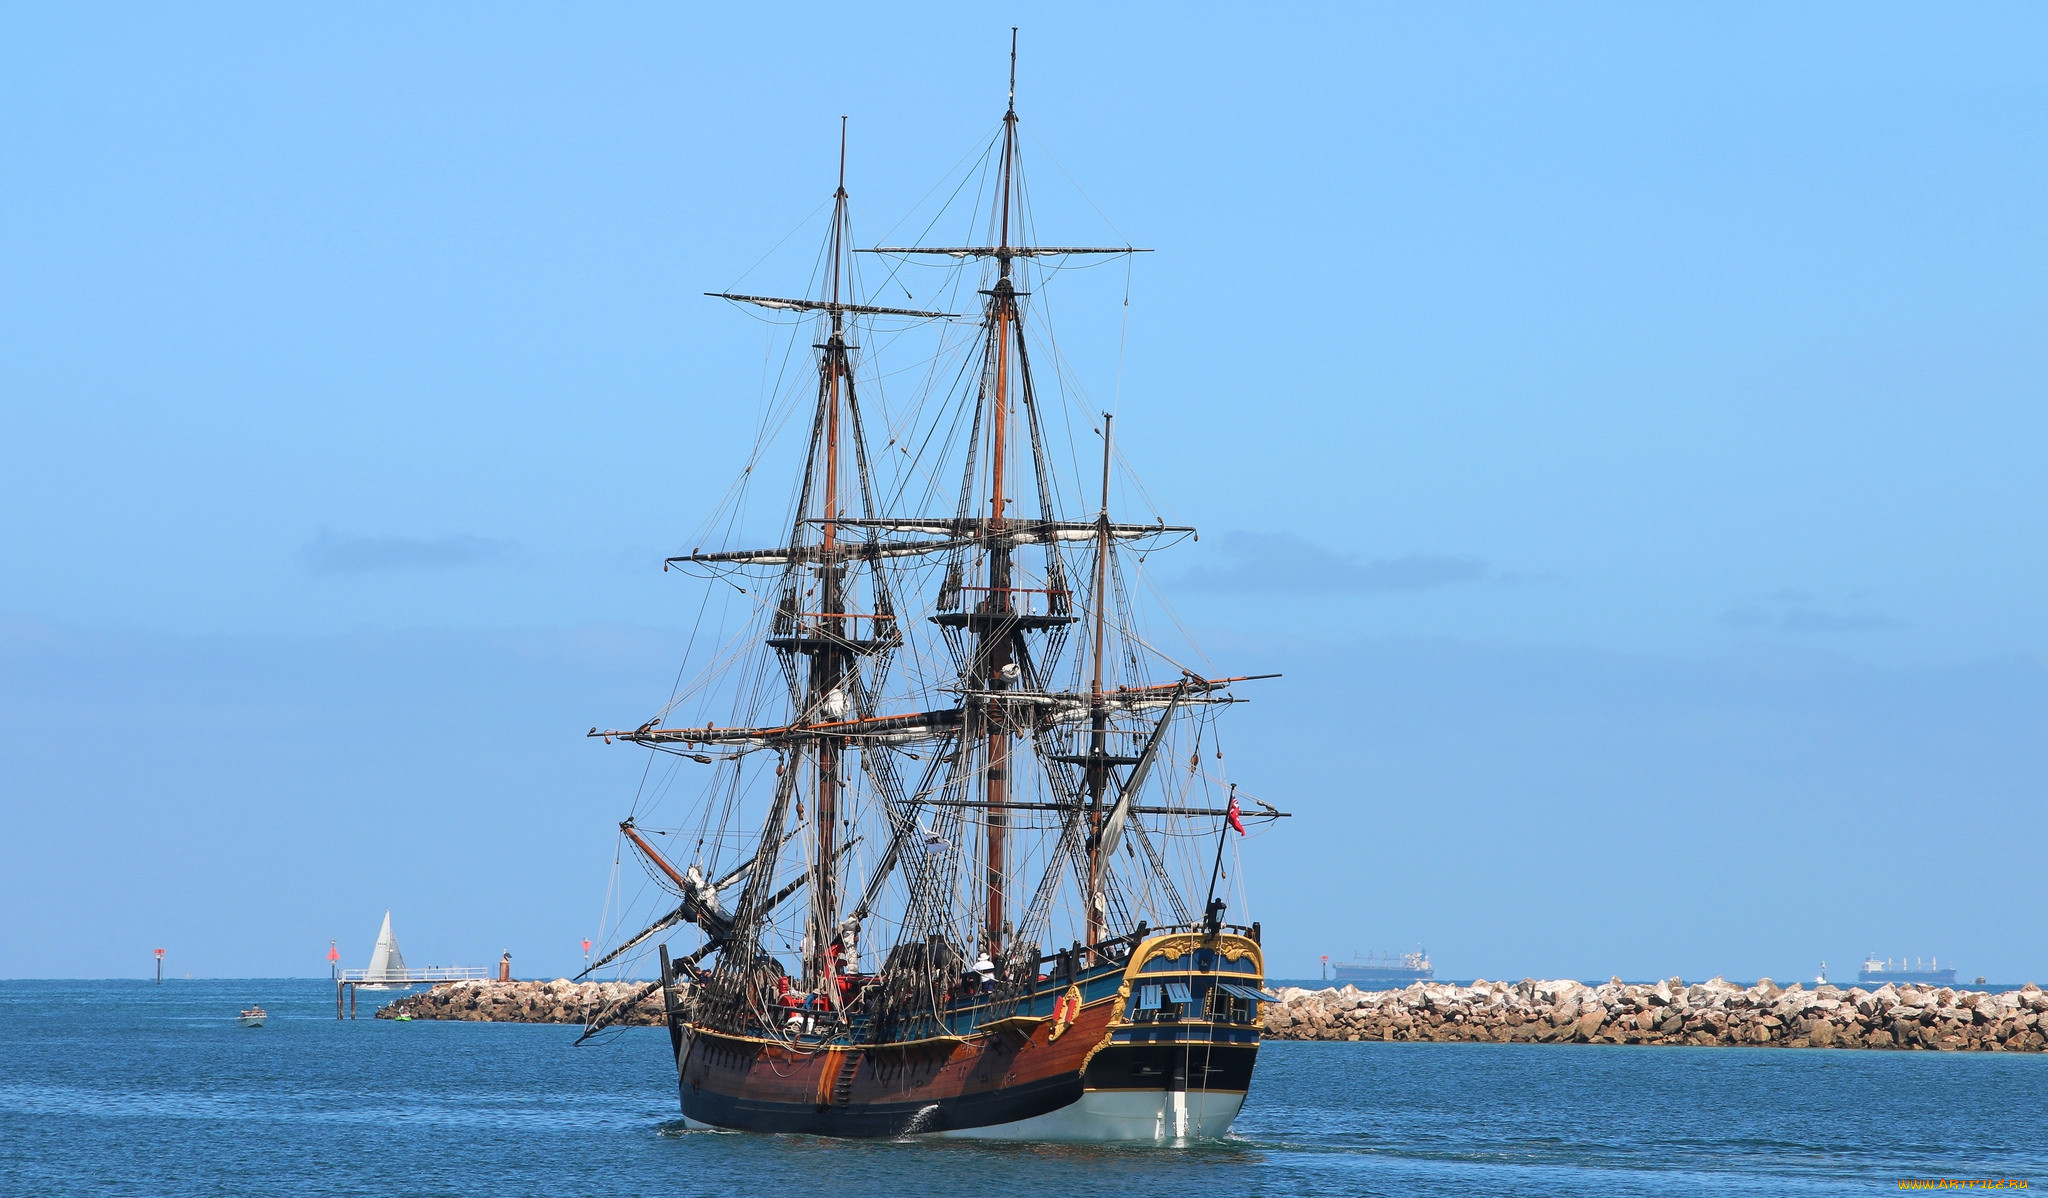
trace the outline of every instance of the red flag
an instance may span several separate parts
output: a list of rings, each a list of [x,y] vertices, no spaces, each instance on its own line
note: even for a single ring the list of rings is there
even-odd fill
[[[1233,791],[1230,797],[1226,815],[1228,823],[1242,836],[1246,834],[1246,829],[1240,818],[1241,809]]]

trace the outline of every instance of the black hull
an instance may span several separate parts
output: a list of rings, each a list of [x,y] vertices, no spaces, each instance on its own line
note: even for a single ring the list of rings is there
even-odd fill
[[[683,1114],[692,1121],[724,1129],[766,1133],[801,1134],[854,1138],[894,1138],[906,1135],[960,1130],[1018,1121],[1055,1111],[1080,1099],[1083,1088],[1078,1076],[1045,1080],[985,1093],[921,1102],[877,1104],[851,1104],[844,1108],[744,1100],[684,1086],[681,1094]]]
[[[682,1113],[692,1122],[722,1129],[777,1134],[805,1134],[850,1138],[889,1138],[990,1128],[1047,1115],[1078,1103],[1088,1091],[1149,1092],[1247,1092],[1256,1061],[1258,1044],[1183,1043],[1111,1046],[1097,1053],[1083,1075],[1073,1074],[972,1094],[898,1103],[853,1103],[844,1107],[748,1100],[681,1085]]]

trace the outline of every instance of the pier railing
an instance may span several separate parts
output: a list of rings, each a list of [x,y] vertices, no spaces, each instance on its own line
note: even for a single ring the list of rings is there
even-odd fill
[[[356,991],[365,987],[376,989],[417,985],[428,985],[467,980],[488,979],[489,971],[483,967],[431,967],[393,970],[339,969],[334,972],[337,1019],[355,1017]]]
[[[374,971],[366,969],[345,969],[339,971],[338,980],[356,984],[373,985],[411,985],[487,978],[490,972],[484,967],[431,967]]]

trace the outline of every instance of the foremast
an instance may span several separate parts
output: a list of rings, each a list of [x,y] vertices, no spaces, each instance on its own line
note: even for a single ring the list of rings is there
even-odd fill
[[[808,871],[809,910],[802,939],[802,984],[838,1005],[843,951],[858,924],[841,921],[840,864],[847,846],[839,843],[850,722],[874,715],[874,698],[886,678],[892,652],[903,642],[889,585],[878,556],[842,536],[849,456],[859,519],[876,516],[871,468],[861,414],[847,317],[860,314],[942,318],[948,313],[857,304],[845,299],[852,246],[846,182],[846,120],[842,118],[837,181],[826,245],[827,267],[821,299],[791,299],[722,292],[709,294],[762,307],[823,314],[825,339],[817,344],[818,380],[810,449],[787,545],[775,550],[678,557],[669,562],[721,559],[783,566],[767,644],[778,655],[793,707],[792,734],[779,739],[776,794],[730,930],[729,944],[747,951],[721,953],[715,976],[720,997],[741,1002],[757,960],[760,923],[796,885],[771,894],[777,857],[792,804],[801,807],[798,778],[807,775],[815,809],[809,817]]]

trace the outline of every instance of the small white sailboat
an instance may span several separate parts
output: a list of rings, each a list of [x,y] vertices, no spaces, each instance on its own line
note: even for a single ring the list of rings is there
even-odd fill
[[[365,972],[362,984],[363,989],[380,990],[407,988],[410,984],[406,965],[392,929],[391,914],[387,909],[368,968]]]
[[[237,1021],[240,1027],[259,1028],[263,1026],[266,1018],[266,1011],[258,1004],[240,1012]]]
[[[408,967],[393,932],[391,914],[387,909],[367,969],[338,969],[334,980],[340,989],[354,988],[377,991],[410,989],[417,986],[487,977],[486,971],[480,967],[430,965],[423,968]]]

